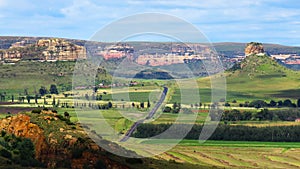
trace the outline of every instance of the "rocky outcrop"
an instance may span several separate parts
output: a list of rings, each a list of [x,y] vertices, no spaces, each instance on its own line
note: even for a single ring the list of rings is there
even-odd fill
[[[36,159],[43,163],[49,168],[74,168],[78,169],[87,167],[90,168],[97,168],[99,163],[107,168],[122,169],[127,169],[126,165],[120,163],[111,159],[111,155],[107,156],[107,152],[92,141],[79,126],[71,125],[71,126],[62,121],[62,116],[56,114],[50,111],[42,111],[42,114],[21,114],[3,119],[0,120],[0,131],[2,130],[19,137],[31,139],[35,146],[35,153]]]
[[[36,156],[39,158],[41,155],[43,150],[46,150],[49,146],[46,144],[43,130],[37,125],[30,122],[30,117],[26,115],[22,114],[19,115],[0,120],[0,129],[15,135],[19,137],[27,138],[31,139],[35,146],[36,152]]]
[[[24,41],[14,43],[9,49],[3,50],[0,51],[0,59],[3,60],[10,60],[14,61],[23,60],[44,60],[48,61],[50,60],[69,61],[73,61],[79,59],[86,59],[86,51],[85,47],[77,45],[62,39],[41,39],[36,42],[37,43],[31,44],[31,40],[30,42]]]
[[[245,56],[247,56],[255,54],[263,54],[265,52],[264,49],[263,45],[260,43],[254,42],[250,42],[252,43],[248,43],[246,46],[245,51]]]
[[[44,55],[46,60],[66,60],[66,61],[70,60],[85,59],[86,57],[86,51],[84,47],[73,44],[69,42],[65,41],[61,39],[41,39],[43,40],[39,40],[36,44],[37,47],[43,47],[47,48],[43,51],[43,55]]]

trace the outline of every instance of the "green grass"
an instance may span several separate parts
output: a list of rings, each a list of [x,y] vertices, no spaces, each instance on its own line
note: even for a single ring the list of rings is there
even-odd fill
[[[231,168],[299,168],[300,164],[298,155],[300,151],[300,143],[287,143],[253,142],[220,141],[208,141],[201,145],[197,140],[182,140],[177,146],[170,150],[164,153],[157,156],[157,158],[168,160],[174,160],[179,163],[185,164],[187,163],[198,164],[202,166],[212,167]],[[143,144],[162,144],[171,143],[173,140],[166,140],[162,141],[155,140],[153,141],[144,141]]]
[[[183,140],[178,144],[181,146],[209,146],[232,147],[254,147],[273,148],[300,148],[300,142],[268,142],[248,141],[222,141],[208,140],[203,143],[199,143],[199,140]],[[153,139],[155,140],[149,140],[141,142],[144,144],[169,144],[178,142],[178,140],[166,139]]]
[[[43,62],[21,61],[23,62],[18,62],[14,65],[0,65],[0,93],[6,93],[7,97],[6,99],[9,100],[11,97],[11,95],[15,95],[15,100],[19,94],[24,95],[24,89],[26,89],[30,95],[34,95],[39,90],[41,86],[45,86],[48,90],[51,84],[56,84],[60,91],[66,91],[72,89],[72,83],[73,73],[75,66],[76,62]],[[98,75],[100,80],[104,80],[108,81],[111,79],[111,75],[106,75]]]
[[[123,93],[119,93],[103,95],[102,100],[109,100],[120,101],[142,102],[148,102],[146,101],[151,100],[155,101],[158,100],[160,93],[159,91],[155,91],[151,92],[135,92]]]

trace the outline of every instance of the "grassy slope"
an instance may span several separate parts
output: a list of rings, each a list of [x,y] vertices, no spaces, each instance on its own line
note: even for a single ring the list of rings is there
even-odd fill
[[[256,99],[269,100],[273,99],[277,100],[288,99],[298,99],[300,92],[300,85],[299,72],[288,69],[280,65],[275,61],[271,59],[267,56],[255,56],[257,55],[249,57],[242,62],[243,68],[232,71],[227,71],[225,72],[227,88],[227,101],[237,100],[242,102],[245,101],[250,101]],[[210,78],[208,77],[198,79],[199,91],[203,98],[204,102],[210,101],[211,87]],[[178,100],[178,96],[173,98],[174,101]],[[178,92],[176,94],[180,96]]]
[[[76,62],[35,62],[26,61],[22,62],[19,62],[14,65],[0,65],[0,93],[6,92],[8,100],[11,96],[11,94],[15,94],[15,95],[19,94],[19,93],[23,94],[26,88],[31,96],[32,95],[39,90],[41,86],[45,86],[48,90],[51,84],[56,84],[59,90],[62,91],[70,90],[72,87],[72,81],[73,73]],[[111,76],[110,75],[98,74],[100,80],[110,80]],[[15,99],[16,101],[16,95]]]
[[[299,86],[299,73],[295,71],[290,70],[280,65],[275,61],[271,59],[267,56],[258,56],[254,55],[256,56],[251,56],[241,63],[242,68],[233,72],[227,72],[227,85],[230,97],[231,91],[242,93],[250,96],[263,99],[280,98],[290,98],[297,99],[299,92],[300,94]]]

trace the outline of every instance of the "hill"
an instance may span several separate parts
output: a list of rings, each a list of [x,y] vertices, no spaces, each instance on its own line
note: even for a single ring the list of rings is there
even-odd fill
[[[225,72],[226,77],[227,89],[227,101],[237,100],[241,102],[247,101],[251,101],[255,99],[269,100],[273,99],[277,100],[288,99],[298,99],[300,94],[299,76],[299,72],[291,70],[281,65],[275,60],[271,59],[266,53],[254,54],[256,53],[250,53],[242,62],[235,65],[230,69]],[[205,88],[210,88],[210,83],[206,81],[210,78],[203,78],[198,80],[199,85]]]
[[[87,135],[85,131],[93,135],[93,138],[98,138],[101,143],[116,151],[121,151],[131,156],[139,156],[134,152],[126,149],[115,143],[105,140],[94,131],[90,131],[87,127],[72,123],[67,117],[50,110],[40,110],[36,109],[30,113],[21,113],[15,116],[10,116],[0,120],[0,168],[63,168],[71,168],[78,169],[87,168],[94,169],[111,168],[115,169],[162,168],[162,166],[169,168],[196,168],[207,168],[207,166],[203,166],[200,164],[192,164],[170,163],[164,159],[146,158],[141,159],[121,157],[113,154],[100,147]]]
[[[266,99],[269,98],[288,98],[297,99],[298,97],[296,93],[300,93],[299,86],[299,73],[295,71],[289,69],[279,64],[266,55],[252,55],[247,57],[244,61],[237,65],[233,68],[226,72],[227,78],[227,83],[228,91],[241,92],[246,96],[253,97],[257,97]]]

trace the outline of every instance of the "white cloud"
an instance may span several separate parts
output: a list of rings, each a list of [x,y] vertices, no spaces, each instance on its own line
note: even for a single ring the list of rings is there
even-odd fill
[[[300,30],[300,14],[298,1],[292,0],[242,0],[238,1],[234,0],[188,0],[190,1],[175,0],[171,1],[167,0],[127,0],[123,1],[119,0],[113,1],[85,0],[67,0],[63,1],[57,0],[47,0],[43,1],[37,0],[0,0],[0,18],[2,15],[0,26],[0,31],[8,35],[14,30],[13,34],[23,34],[29,36],[33,35],[64,36],[68,36],[71,38],[88,39],[89,36],[105,25],[118,19],[133,14],[147,12],[159,12],[176,16],[182,18],[195,25],[206,33],[212,40],[235,41],[248,41],[248,39],[276,39],[278,36],[279,40],[285,36],[290,39],[290,35],[295,35],[294,30]],[[25,25],[20,28],[19,25]]]

